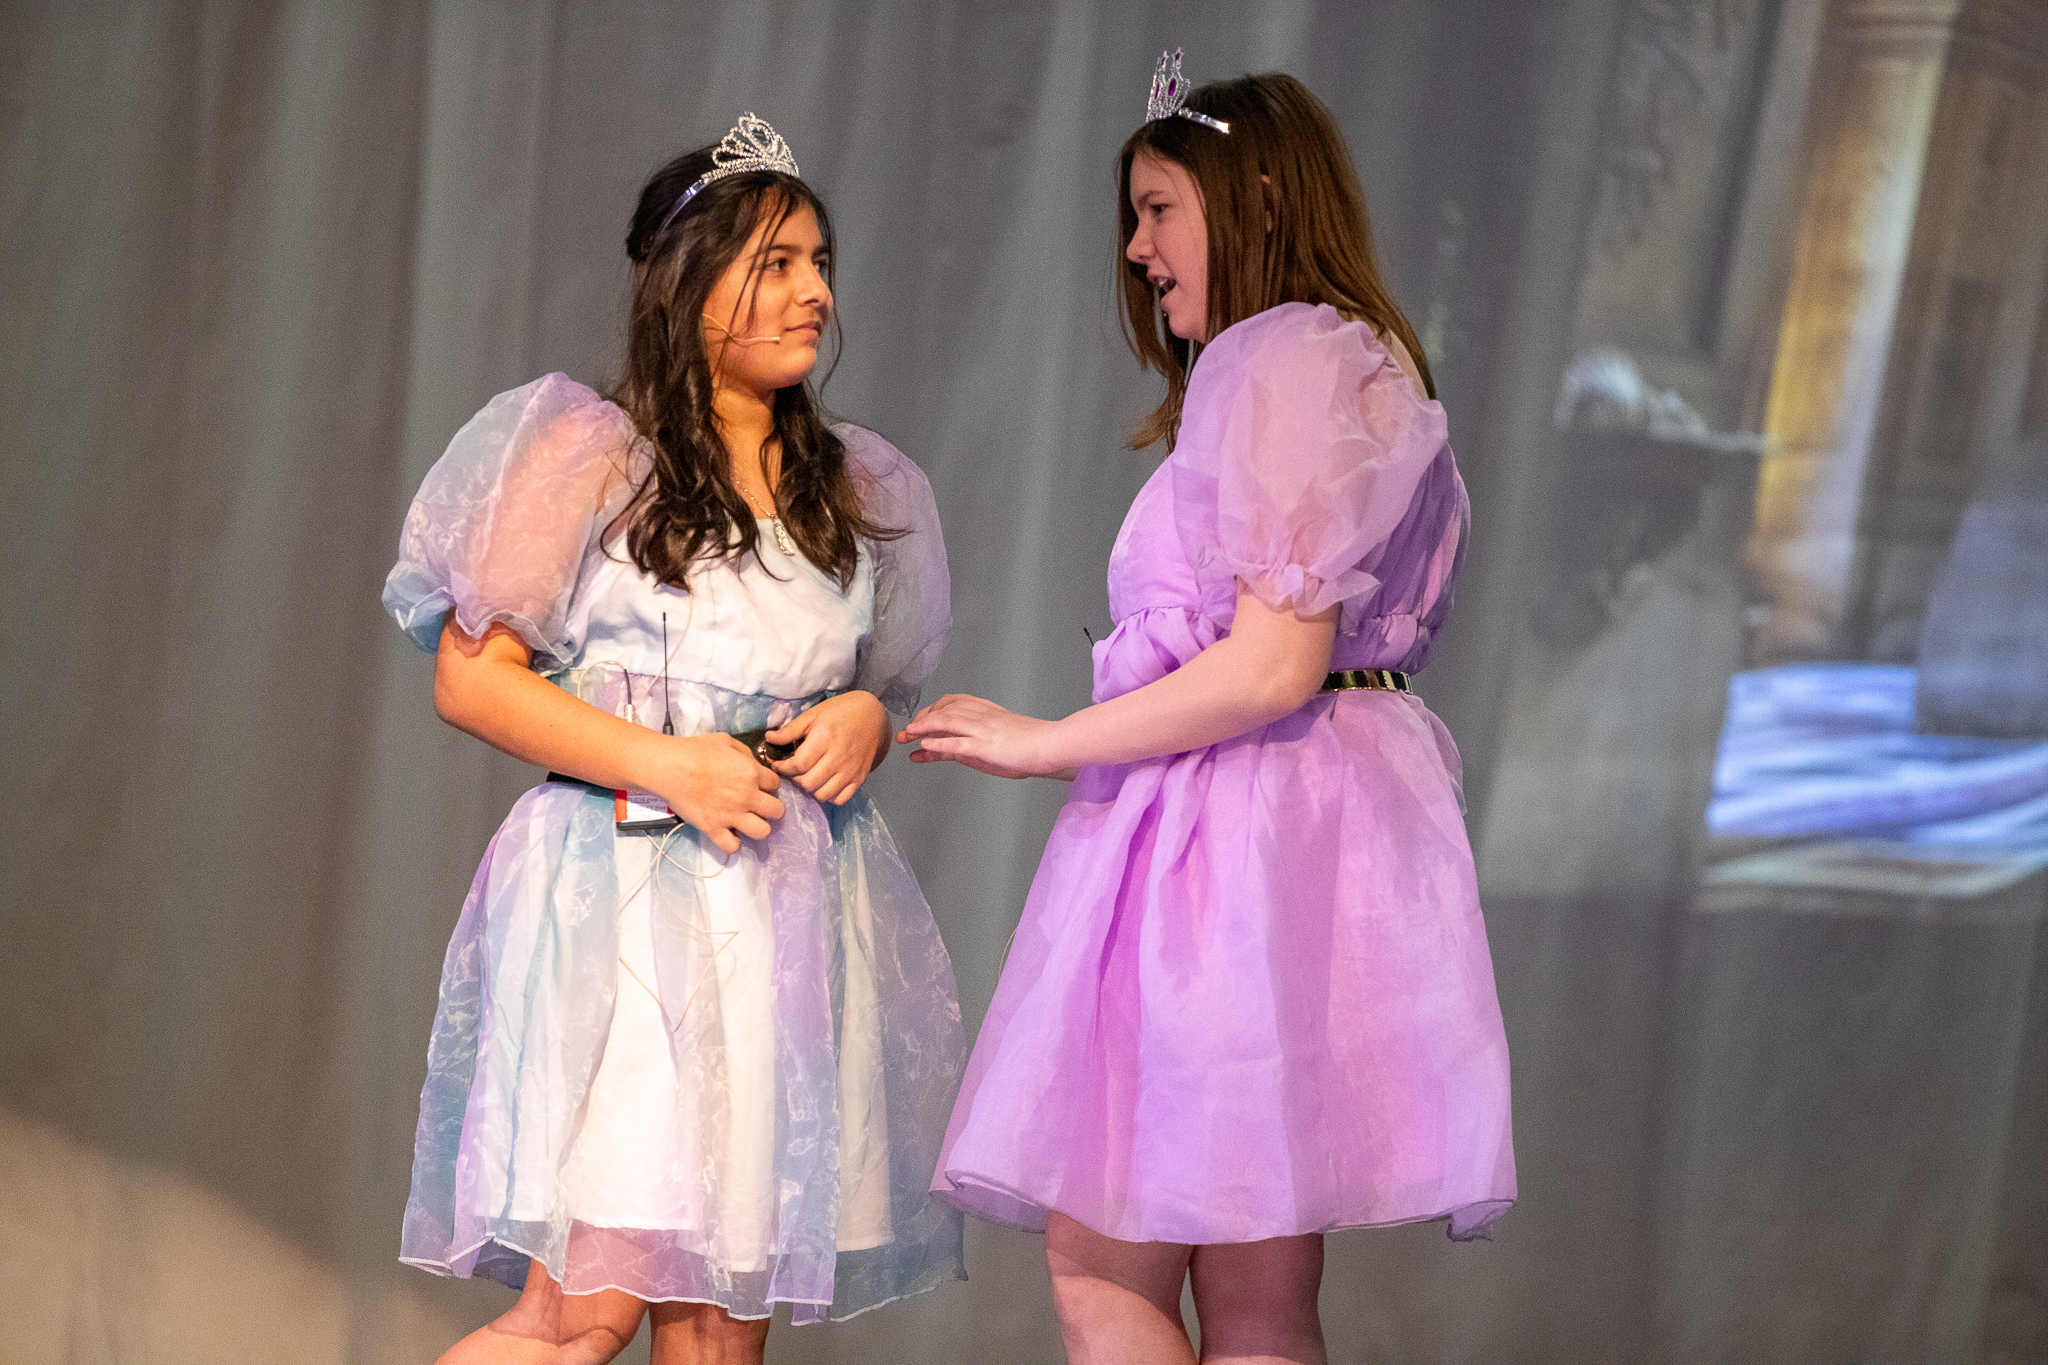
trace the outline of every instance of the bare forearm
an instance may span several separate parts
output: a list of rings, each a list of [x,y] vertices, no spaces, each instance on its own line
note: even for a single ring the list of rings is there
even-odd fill
[[[1127,694],[1076,712],[1048,727],[1040,760],[1044,769],[1071,769],[1080,765],[1119,763],[1202,748],[1257,729],[1298,709],[1316,691],[1326,670],[1273,670],[1271,658],[1258,658],[1245,641],[1228,636],[1163,678]]]
[[[1242,588],[1229,633],[1167,676],[1125,695],[1050,722],[1019,715],[981,698],[952,694],[917,715],[898,737],[922,745],[910,756],[915,763],[957,761],[995,776],[1065,775],[1082,765],[1123,763],[1202,748],[1250,732],[1296,710],[1316,692],[1327,674],[1339,610],[1333,606],[1309,618],[1268,607]]]
[[[445,722],[520,760],[606,786],[647,788],[653,750],[665,737],[586,704],[527,669],[509,661],[493,660],[476,663],[454,678],[437,672],[435,692],[436,710]]]

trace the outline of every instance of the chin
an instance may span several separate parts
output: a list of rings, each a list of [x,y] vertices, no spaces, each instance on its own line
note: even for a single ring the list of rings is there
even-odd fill
[[[802,384],[809,378],[815,368],[817,357],[815,349],[808,349],[786,358],[790,363],[777,369],[776,373],[770,377],[770,387],[785,388]]]

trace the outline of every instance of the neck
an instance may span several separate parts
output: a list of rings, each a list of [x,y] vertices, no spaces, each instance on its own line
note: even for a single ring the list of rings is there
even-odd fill
[[[774,432],[773,391],[764,393],[741,387],[731,387],[721,384],[714,390],[712,407],[735,474],[744,486],[748,481],[742,471],[759,468],[772,493],[778,471],[770,467],[771,454],[768,450]]]

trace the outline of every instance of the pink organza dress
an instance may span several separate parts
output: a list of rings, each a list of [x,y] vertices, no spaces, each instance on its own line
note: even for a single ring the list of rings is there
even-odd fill
[[[1198,751],[1081,771],[1050,839],[949,1125],[932,1188],[968,1212],[1038,1231],[1052,1209],[1116,1239],[1208,1244],[1444,1218],[1454,1239],[1476,1238],[1515,1201],[1506,1047],[1460,799],[1457,753],[1442,725],[1415,695],[1363,690],[1326,693],[1264,728]],[[1177,447],[1136,497],[1110,557],[1108,594],[1117,629],[1094,649],[1095,697],[1100,702],[1157,680],[1227,633],[1239,580],[1269,605],[1307,614],[1341,606],[1331,668],[1420,669],[1447,610],[1469,512],[1439,404],[1422,399],[1370,329],[1323,306],[1287,303],[1226,329],[1202,353],[1191,377]]]

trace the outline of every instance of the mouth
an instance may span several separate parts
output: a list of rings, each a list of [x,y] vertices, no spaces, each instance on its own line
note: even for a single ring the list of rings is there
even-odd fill
[[[1155,293],[1156,300],[1163,306],[1168,295],[1177,288],[1178,282],[1174,277],[1159,275],[1148,275],[1148,280]]]

